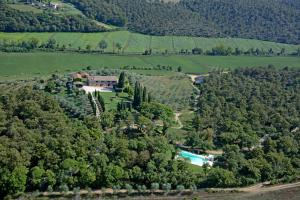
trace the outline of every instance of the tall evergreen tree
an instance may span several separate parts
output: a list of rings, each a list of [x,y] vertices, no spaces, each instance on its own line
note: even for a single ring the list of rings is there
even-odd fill
[[[142,102],[142,95],[141,84],[138,82],[135,83],[134,96],[133,105],[135,109],[139,108]]]
[[[126,80],[125,72],[121,72],[120,77],[119,75],[118,86],[120,88],[124,88],[125,84],[125,78]]]
[[[99,92],[97,97],[100,105],[103,112],[105,112],[106,108],[105,110],[105,103],[104,99],[100,94]]]
[[[142,100],[143,102],[147,102],[148,100],[148,95],[146,87],[144,87],[143,89],[143,93],[142,97],[143,95]]]

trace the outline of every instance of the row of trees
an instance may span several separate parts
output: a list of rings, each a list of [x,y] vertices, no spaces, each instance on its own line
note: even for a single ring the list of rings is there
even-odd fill
[[[114,44],[112,52],[106,52],[107,47],[108,49],[108,44],[105,40],[101,40],[98,44],[98,50],[92,49],[92,46],[89,44],[84,48],[79,47],[76,49],[73,48],[71,44],[67,45],[60,45],[55,39],[51,38],[47,41],[42,43],[36,38],[32,38],[26,41],[19,41],[0,40],[0,51],[9,52],[26,52],[34,50],[66,51],[64,50],[82,52],[82,51],[89,52],[112,53],[120,53],[122,49],[122,45],[119,43]],[[243,50],[238,48],[225,47],[224,45],[219,45],[209,50],[204,51],[202,48],[195,47],[190,51],[187,49],[183,49],[178,52],[180,54],[206,55],[217,56],[226,56],[233,55],[237,56],[242,55],[265,56],[284,56],[289,55],[296,56],[300,56],[300,47],[295,52],[287,53],[285,48],[283,48],[278,52],[271,48],[267,50],[256,48],[251,48],[247,50]],[[167,66],[162,66],[164,70],[172,70],[172,67]],[[148,53],[141,53],[144,55],[152,55],[152,50],[150,54],[148,50],[147,50]],[[127,67],[123,69],[130,69],[129,65]],[[160,65],[156,68],[161,70]],[[135,69],[139,69],[136,66]]]
[[[147,92],[147,88],[142,85],[141,83],[137,82],[136,81],[134,89],[133,106],[135,109],[139,109],[141,107],[144,102],[151,102],[151,95]]]
[[[103,40],[100,41],[98,45],[99,50],[93,50],[91,45],[89,44],[85,46],[85,48],[80,47],[74,48],[73,49],[72,44],[64,45],[66,44],[59,44],[55,39],[51,38],[45,42],[41,43],[40,42],[37,38],[32,38],[26,41],[18,41],[0,40],[0,51],[9,52],[26,52],[34,50],[47,50],[64,51],[66,50],[80,52],[84,51],[87,52],[97,52],[104,53],[105,50],[108,46],[107,42]],[[113,51],[108,53],[118,53],[122,50],[122,46],[120,43],[116,43],[113,47]]]
[[[88,98],[90,102],[91,106],[93,110],[93,112],[96,116],[101,114],[101,113],[105,112],[106,108],[105,110],[105,102],[103,98],[100,93],[101,92],[96,91],[92,93],[88,93]]]
[[[197,55],[202,55],[221,56],[228,56],[233,55],[237,56],[242,55],[263,56],[282,56],[289,55],[296,56],[300,56],[300,48],[298,48],[295,52],[289,53],[287,53],[285,48],[280,48],[282,49],[278,52],[276,52],[271,48],[267,50],[256,48],[251,48],[247,50],[243,50],[238,48],[225,47],[224,45],[219,45],[215,47],[214,47],[210,50],[208,50],[204,51],[203,49],[199,48],[193,48],[192,50],[192,54]],[[179,53],[186,54],[186,51],[183,50]]]

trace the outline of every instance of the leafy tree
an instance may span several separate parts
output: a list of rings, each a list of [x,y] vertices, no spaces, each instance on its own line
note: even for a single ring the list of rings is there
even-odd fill
[[[159,189],[159,185],[160,187],[159,183],[151,183],[151,191],[154,192]]]
[[[114,122],[114,117],[113,113],[109,112],[104,112],[101,116],[101,124],[103,128],[109,128],[113,126]]]
[[[116,47],[118,51],[119,54],[121,49],[122,49],[122,45],[120,43],[116,43]]]
[[[162,189],[164,190],[165,194],[168,194],[170,191],[172,187],[171,184],[167,183],[166,183],[162,185]]]
[[[180,65],[177,69],[178,72],[182,72],[182,67]]]
[[[213,168],[209,173],[207,179],[208,184],[210,185],[214,185],[218,187],[231,187],[236,185],[236,180],[234,174],[230,171],[219,168]]]
[[[91,46],[89,43],[87,46],[86,44],[86,49],[89,53],[90,52],[92,47]]]
[[[108,46],[107,42],[105,40],[101,40],[98,45],[101,50],[101,52],[105,52],[104,51]]]

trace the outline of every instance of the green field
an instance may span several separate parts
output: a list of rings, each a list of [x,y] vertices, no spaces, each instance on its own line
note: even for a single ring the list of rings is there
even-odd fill
[[[44,11],[41,9],[39,9],[30,5],[24,4],[9,4],[10,7],[17,10],[25,12],[41,13]]]
[[[193,96],[194,90],[189,77],[183,75],[177,74],[178,75],[164,76],[142,76],[140,82],[144,84],[155,100],[167,105],[171,106],[175,110],[188,109],[190,105],[191,99],[192,94]]]
[[[121,52],[128,53],[140,53],[151,48],[153,53],[161,53],[166,51],[171,52],[178,52],[182,49],[186,49],[190,52],[192,48],[199,47],[205,50],[211,50],[211,48],[221,44],[227,47],[238,48],[243,50],[247,50],[251,48],[257,48],[266,50],[272,48],[274,52],[278,52],[284,47],[287,53],[291,53],[296,51],[300,46],[300,45],[293,45],[249,39],[229,38],[210,38],[196,37],[174,36],[152,36],[128,32],[130,31],[113,31],[115,32],[91,33],[4,33],[0,33],[0,40],[7,39],[7,40],[20,41],[27,40],[31,38],[37,38],[40,43],[46,42],[48,39],[53,38],[61,45],[65,45],[69,49],[78,49],[78,47],[85,48],[88,44],[91,45],[93,50],[98,50],[98,45],[99,41],[104,40],[108,42],[108,47],[106,51],[112,52],[113,50],[118,51],[114,47],[116,43],[120,43],[122,47]]]
[[[105,55],[89,54],[67,53],[50,53],[39,52],[35,53],[0,53],[0,75],[1,79],[25,78],[38,77],[56,73],[65,73],[80,70],[90,65],[93,69],[106,68],[120,68],[127,65],[141,67],[152,67],[158,65],[172,66],[174,71],[176,70],[178,66],[182,66],[183,72],[190,73],[206,73],[214,69],[222,69],[226,70],[231,68],[244,67],[265,66],[272,64],[277,67],[283,67],[287,66],[294,67],[300,67],[300,57],[259,57],[237,56],[229,56],[225,57],[221,56],[181,56],[177,55],[165,56],[145,56],[139,55],[133,56],[121,56]],[[161,75],[171,72],[161,71],[157,71],[154,75]],[[142,74],[151,72],[155,72],[151,70],[137,70]]]

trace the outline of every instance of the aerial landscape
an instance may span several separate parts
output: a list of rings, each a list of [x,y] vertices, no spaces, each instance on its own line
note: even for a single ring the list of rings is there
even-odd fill
[[[61,199],[156,199],[263,200],[300,199],[300,1],[296,0],[0,0],[0,199],[40,200]]]

